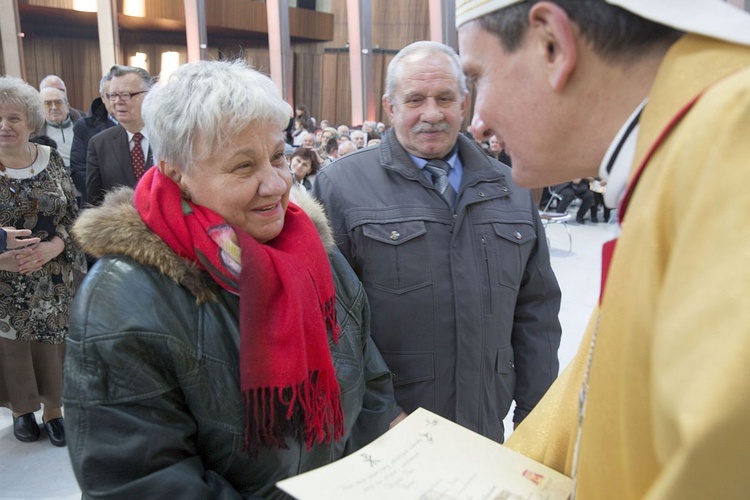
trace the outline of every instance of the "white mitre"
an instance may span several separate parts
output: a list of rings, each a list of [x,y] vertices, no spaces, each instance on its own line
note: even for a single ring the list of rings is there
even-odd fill
[[[604,0],[609,4],[618,6],[641,17],[678,30],[701,35],[743,45],[750,45],[750,14],[721,0]],[[522,1],[523,0],[456,0],[456,26],[459,27],[465,23]]]

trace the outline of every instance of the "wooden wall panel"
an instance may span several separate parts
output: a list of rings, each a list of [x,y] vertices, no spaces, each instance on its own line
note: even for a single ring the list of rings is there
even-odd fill
[[[332,38],[334,31],[334,16],[328,13],[321,12],[298,8],[290,8],[289,13],[289,23],[290,33],[292,37],[299,37],[314,40],[326,41]],[[267,30],[267,21],[265,25]]]
[[[250,66],[262,73],[270,77],[270,56],[268,48],[245,48],[242,53],[244,58]]]
[[[215,55],[215,59],[220,60],[224,60],[238,58],[244,58],[252,67],[265,74],[270,76],[270,58],[268,46],[263,41],[255,39],[223,38],[213,37],[209,37],[209,48]]]
[[[331,0],[331,14],[333,14],[334,24],[333,39],[325,44],[325,48],[341,48],[346,46],[348,41],[347,18],[346,0]]]
[[[329,54],[322,55],[321,88],[320,110],[316,118],[319,120],[327,119],[331,124],[339,123],[336,117],[336,108],[340,98],[337,94],[338,90],[338,79],[337,75],[338,67],[338,54]]]
[[[381,53],[377,55],[375,65],[375,76],[377,84],[376,91],[377,100],[376,101],[376,120],[389,124],[389,121],[383,109],[382,102],[382,97],[385,92],[386,86],[386,77],[388,65],[394,56],[394,54],[389,54]]]
[[[315,117],[323,115],[323,110],[320,104],[322,100],[324,83],[323,78],[323,53],[312,54],[313,61],[311,75],[311,85],[312,87],[311,92],[312,96],[310,102],[314,103]]]
[[[372,0],[372,25],[373,47],[385,49],[398,50],[416,41],[429,39],[429,5],[428,0],[402,0],[395,2],[388,0]]]
[[[62,40],[56,37],[30,36],[24,37],[24,56],[26,61],[27,75],[28,82],[36,88],[42,78],[49,74],[55,74],[61,77],[66,83],[70,104],[77,109],[88,112],[92,99],[98,96],[98,85],[101,78],[99,46],[97,40],[69,38]]]
[[[371,0],[371,6],[373,47],[394,50],[398,50],[415,41],[429,39],[429,5],[428,0]],[[325,44],[325,48],[342,48],[347,46],[348,38],[346,0],[331,0],[331,12],[334,17],[334,27],[333,40]]]
[[[320,116],[324,113],[322,105],[325,85],[323,63],[324,59],[324,55],[319,53],[296,53],[294,56],[294,77],[295,81],[294,90],[294,105],[301,104],[305,104],[313,117],[320,121]],[[332,81],[327,84],[334,84]]]
[[[336,124],[350,124],[352,107],[351,99],[350,68],[348,54],[338,54],[337,69],[335,84],[337,85],[337,90],[336,94],[338,98],[334,118]]]
[[[382,110],[381,97],[384,91],[387,66],[394,54],[377,52],[377,49],[397,51],[415,41],[429,39],[429,7],[428,0],[371,0],[372,30],[374,57],[376,108],[376,119],[387,123],[387,119]],[[335,58],[339,63],[336,81],[330,83],[335,86],[336,104],[331,103],[330,92],[324,91],[321,106],[321,115],[329,114],[335,118],[336,123],[348,123],[351,119],[350,111],[351,107],[350,99],[351,91],[348,70],[348,53],[325,54]],[[334,33],[333,40],[324,44],[324,48],[339,50],[348,47],[347,15],[346,0],[331,0],[331,11],[334,15]],[[324,82],[328,81],[330,73],[327,62],[324,66]],[[342,74],[342,59],[346,59],[346,73]],[[346,96],[345,112],[342,106],[343,96]]]
[[[262,32],[267,32],[267,21],[265,5],[261,2],[251,1],[226,0],[221,2],[215,1],[210,1],[206,2],[206,15],[207,25],[221,26],[231,28]]]
[[[218,32],[231,36],[235,33],[243,33],[249,36],[265,36],[267,29],[266,7],[264,2],[253,0],[211,0],[206,2],[206,18],[209,31]],[[164,30],[179,31],[184,30],[184,0],[118,0],[118,9],[121,28],[136,30]],[[321,41],[327,41],[333,37],[334,17],[330,13],[294,8],[290,8],[289,17],[291,35],[296,38]],[[74,0],[19,0],[19,7],[28,7],[39,15],[43,12],[48,15],[56,9],[64,10],[63,16],[70,18],[82,19],[78,12],[73,12]],[[90,22],[95,23],[95,15],[89,15]]]
[[[148,0],[143,2],[145,13],[145,17],[169,19],[174,19],[184,21],[185,16],[184,5],[184,1],[166,0]],[[124,2],[131,1],[133,0],[118,0],[118,9],[121,14],[123,12]],[[216,3],[208,1],[207,4]]]
[[[332,123],[350,125],[351,116],[349,61],[347,52],[335,53],[328,53],[322,54],[295,54],[295,103],[302,103],[307,105],[311,113],[318,121],[325,119]],[[375,53],[374,58],[376,106],[376,121],[388,121],[382,109],[381,97],[385,90],[385,76],[387,66],[394,54]]]

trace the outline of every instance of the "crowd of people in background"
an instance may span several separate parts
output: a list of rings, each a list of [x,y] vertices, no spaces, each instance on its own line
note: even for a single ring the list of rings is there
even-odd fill
[[[302,147],[314,151],[318,166],[310,168],[314,171],[301,178],[295,177],[295,182],[302,184],[310,191],[318,170],[322,170],[335,160],[363,148],[380,144],[382,135],[390,128],[383,122],[366,121],[360,126],[340,125],[336,127],[331,126],[329,120],[321,120],[319,126],[316,119],[310,116],[307,105],[301,104],[296,107],[296,115],[290,121],[290,127],[287,132],[287,140],[291,146],[288,156],[292,170],[291,153]],[[609,222],[613,211],[604,204],[603,195],[606,190],[606,181],[592,177],[572,181],[547,187],[540,191],[541,196],[537,201],[538,209],[553,217],[559,214],[565,214],[570,210],[575,210],[575,220],[577,224]],[[512,161],[497,137],[493,135],[488,139],[475,139],[476,144],[486,155],[512,167]],[[463,133],[467,138],[474,139],[469,129],[464,129]]]

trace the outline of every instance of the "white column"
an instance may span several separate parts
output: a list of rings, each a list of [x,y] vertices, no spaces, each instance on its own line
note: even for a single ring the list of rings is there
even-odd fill
[[[450,46],[455,50],[458,50],[457,39],[457,32],[455,26],[455,0],[429,0],[430,39]]]
[[[195,62],[206,59],[207,45],[207,33],[205,7],[205,0],[184,0],[185,16],[187,47],[187,58],[188,62]]]
[[[20,24],[17,0],[0,0],[0,30],[0,37],[2,41],[2,49],[4,64],[4,73],[9,76],[14,76],[26,80],[26,74],[22,43],[23,34],[20,29]]]
[[[271,78],[280,90],[283,99],[293,106],[293,74],[292,55],[290,43],[289,14],[289,5],[288,0],[268,0],[266,4],[268,31],[269,53],[271,70]]]
[[[108,72],[113,65],[119,64],[120,58],[119,26],[118,21],[117,0],[98,0],[97,20],[102,74]]]
[[[370,0],[347,0],[347,17],[349,45],[352,116],[351,125],[360,125],[366,120],[374,120],[376,111],[376,100],[374,83],[374,70],[372,50],[372,33],[371,4]]]

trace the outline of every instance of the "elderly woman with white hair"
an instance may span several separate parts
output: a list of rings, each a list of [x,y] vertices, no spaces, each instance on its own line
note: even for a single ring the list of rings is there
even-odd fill
[[[10,251],[0,252],[0,406],[12,409],[14,437],[23,442],[36,442],[41,434],[35,413],[43,407],[42,422],[51,444],[64,447],[66,441],[62,405],[62,370],[71,299],[74,293],[73,269],[85,272],[84,255],[73,242],[69,230],[78,212],[71,180],[60,155],[51,147],[30,143],[29,138],[39,132],[44,123],[42,99],[37,91],[19,78],[1,77],[0,82],[0,225],[11,232]],[[18,230],[34,236],[30,239],[16,241]]]
[[[321,207],[303,194],[289,194],[293,179],[284,156],[284,129],[291,111],[269,79],[240,62],[203,62],[185,65],[148,94],[142,109],[157,163],[134,189],[122,188],[109,194],[101,206],[84,211],[73,232],[87,253],[99,258],[75,299],[65,371],[64,397],[73,469],[85,497],[270,498],[284,496],[275,486],[276,481],[324,465],[366,444],[388,428],[393,402],[391,375],[369,336],[369,309],[360,283],[337,250]]]

